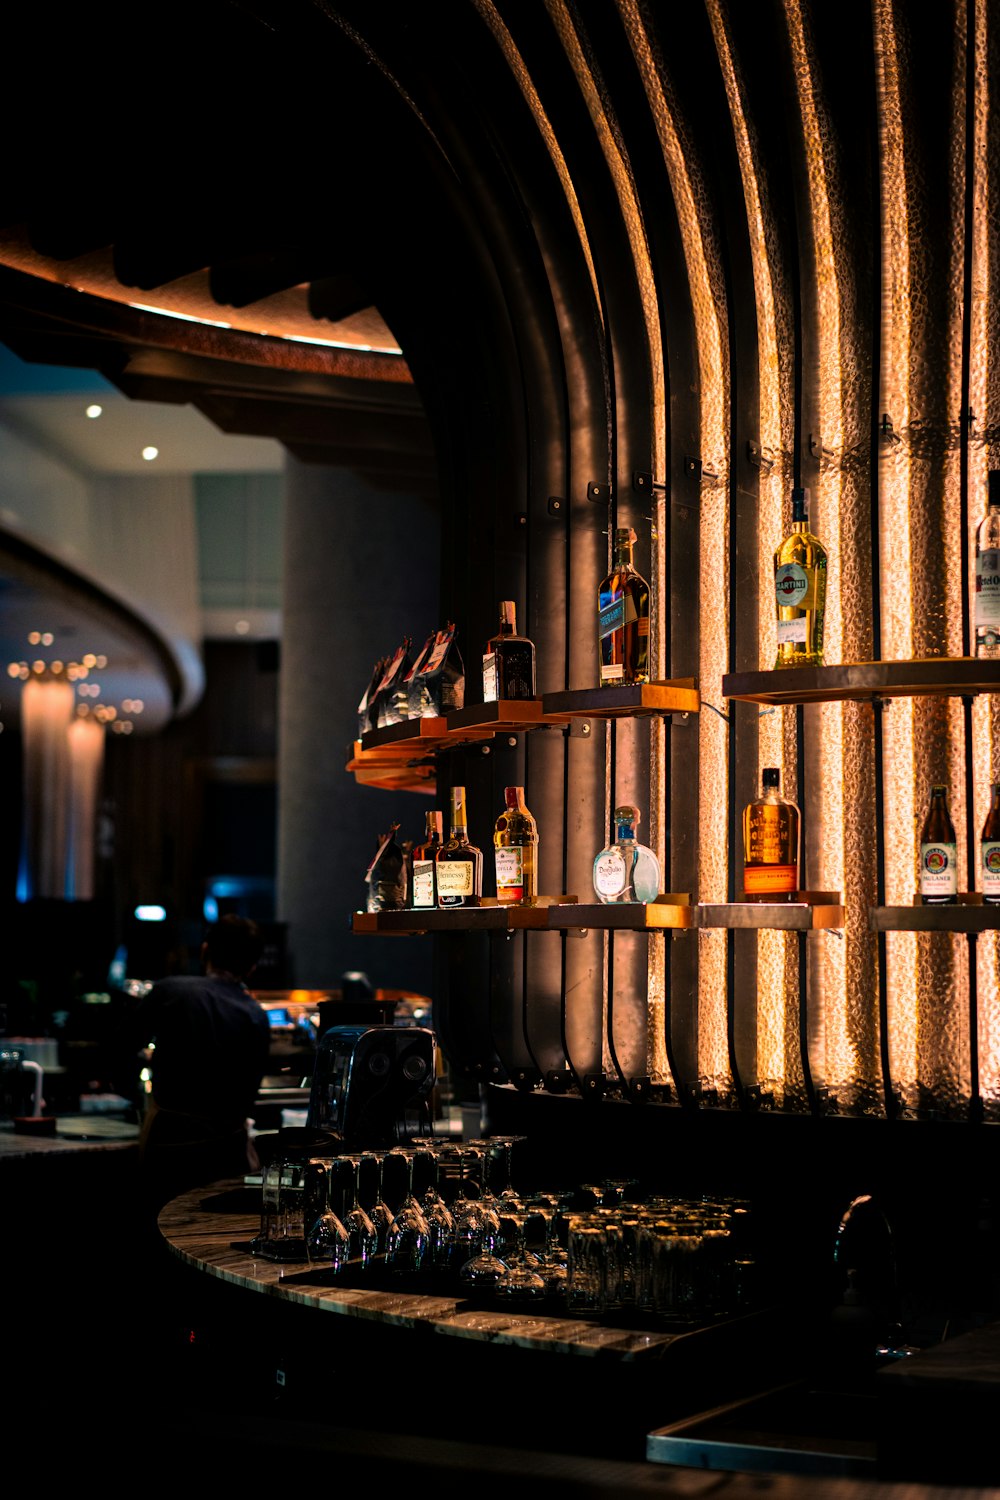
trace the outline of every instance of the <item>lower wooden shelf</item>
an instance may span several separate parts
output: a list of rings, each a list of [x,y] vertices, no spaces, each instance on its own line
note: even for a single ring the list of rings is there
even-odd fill
[[[720,904],[700,903],[697,909],[698,913],[697,925],[699,929],[810,931],[839,929],[845,925],[845,910],[838,898],[825,902],[803,899],[808,896],[826,895],[831,897],[834,893],[800,893],[802,899],[792,902],[737,902]]]
[[[912,905],[873,907],[869,912],[869,926],[875,932],[938,932],[973,933],[1000,930],[1000,906],[982,904],[976,893],[960,893],[957,905]]]
[[[555,929],[588,929],[645,931],[671,929],[690,929],[696,925],[697,911],[686,896],[668,894],[650,903],[631,902],[610,904],[590,903],[553,907],[549,909],[549,927]]]

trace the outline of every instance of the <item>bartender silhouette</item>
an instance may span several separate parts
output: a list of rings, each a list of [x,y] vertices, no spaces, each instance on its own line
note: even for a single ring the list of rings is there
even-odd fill
[[[128,1027],[137,1047],[152,1046],[151,1089],[140,1136],[140,1186],[145,1205],[154,1212],[179,1193],[221,1178],[240,1176],[256,1164],[247,1126],[269,1058],[270,1030],[267,1016],[246,985],[264,946],[255,922],[228,914],[210,927],[201,949],[203,976],[172,976],[159,980],[137,1005]]]

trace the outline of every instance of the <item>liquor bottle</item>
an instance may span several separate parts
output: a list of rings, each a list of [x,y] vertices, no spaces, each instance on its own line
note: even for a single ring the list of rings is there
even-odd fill
[[[930,803],[921,833],[919,891],[922,904],[955,904],[957,900],[957,859],[955,830],[948,809],[946,785],[936,784],[931,787]]]
[[[745,807],[743,818],[744,850],[744,900],[766,902],[794,900],[799,888],[799,855],[800,815],[798,807],[780,796],[780,768],[768,767],[762,770],[762,787],[760,796]]]
[[[633,805],[621,805],[614,809],[615,839],[596,856],[593,868],[593,886],[598,899],[603,904],[615,904],[654,901],[660,892],[660,869],[658,859],[652,850],[637,840],[636,832],[640,819],[639,809]]]
[[[975,655],[979,657],[1000,658],[1000,470],[990,470],[988,477],[987,510],[977,526],[975,538],[975,590],[974,613]]]
[[[435,865],[436,855],[443,842],[443,818],[440,811],[431,811],[425,813],[425,836],[423,841],[414,847],[412,854],[411,904],[415,908],[432,908],[437,906],[437,889],[435,875]]]
[[[776,550],[774,556],[774,576],[777,617],[777,651],[776,668],[807,665],[822,666],[827,568],[827,554],[820,541],[809,529],[807,490],[797,487],[792,490],[793,528]]]
[[[615,530],[612,570],[599,587],[598,606],[600,669],[600,683],[616,685],[642,684],[649,680],[650,587],[633,567],[633,548],[637,535],[632,528],[626,527]]]
[[[483,700],[487,702],[509,699],[522,700],[535,698],[535,648],[529,638],[517,635],[515,602],[507,600],[500,603],[499,632],[488,642],[483,658]]]
[[[493,839],[494,847],[497,899],[500,904],[532,905],[537,898],[537,855],[538,837],[536,821],[525,804],[523,787],[505,788],[505,808],[496,821]]]
[[[465,787],[459,786],[451,789],[450,837],[438,850],[435,857],[435,872],[437,887],[437,903],[439,907],[449,908],[480,905],[482,893],[483,855],[479,848],[471,844],[468,838]]]
[[[991,784],[991,800],[981,833],[980,846],[980,865],[982,873],[982,891],[984,904],[1000,904],[1000,781]]]

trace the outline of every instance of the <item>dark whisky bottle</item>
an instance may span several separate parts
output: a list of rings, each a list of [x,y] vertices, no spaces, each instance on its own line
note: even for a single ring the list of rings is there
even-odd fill
[[[991,797],[980,840],[980,861],[983,901],[988,904],[1000,904],[1000,781],[991,784]]]
[[[470,843],[468,837],[465,787],[453,787],[451,794],[450,836],[437,852],[435,859],[435,872],[437,884],[437,905],[443,908],[477,906],[481,905],[483,869],[483,855],[481,850]]]
[[[535,695],[535,647],[529,638],[517,634],[515,602],[508,600],[500,602],[499,632],[488,642],[483,658],[483,702],[511,699],[516,700],[534,699]]]
[[[957,860],[956,835],[948,807],[946,785],[936,783],[931,789],[930,805],[921,831],[919,889],[922,904],[955,904],[957,900]]]

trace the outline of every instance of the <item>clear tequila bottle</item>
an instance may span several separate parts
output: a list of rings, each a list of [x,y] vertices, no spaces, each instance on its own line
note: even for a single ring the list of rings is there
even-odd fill
[[[827,567],[827,554],[822,544],[809,528],[807,490],[797,487],[792,489],[792,529],[776,550],[774,556],[774,579],[777,616],[777,649],[776,668],[823,664],[823,648]]]
[[[1000,658],[1000,470],[990,470],[988,477],[987,509],[977,527],[975,539],[975,583],[974,616],[975,653],[977,657]]]
[[[652,850],[637,840],[636,832],[640,819],[639,809],[633,805],[621,805],[614,810],[615,839],[596,856],[593,868],[593,886],[599,902],[611,904],[654,901],[660,892],[660,869],[658,859]]]

